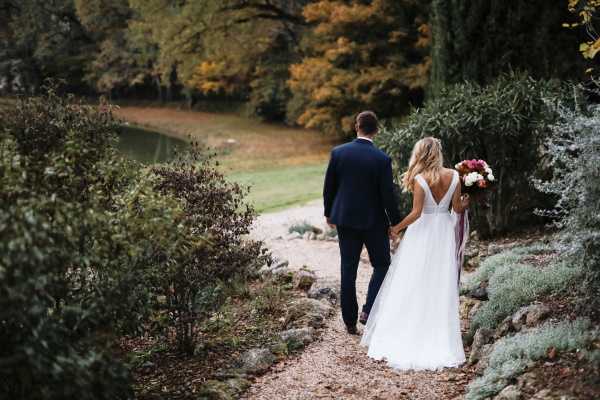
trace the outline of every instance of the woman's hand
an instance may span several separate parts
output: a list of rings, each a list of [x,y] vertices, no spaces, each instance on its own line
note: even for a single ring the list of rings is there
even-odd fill
[[[463,211],[469,208],[470,204],[470,198],[469,194],[463,194],[460,199],[461,207],[463,210]]]

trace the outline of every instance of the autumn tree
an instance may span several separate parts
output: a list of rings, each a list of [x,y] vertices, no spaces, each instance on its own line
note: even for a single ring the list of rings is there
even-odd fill
[[[191,77],[186,83],[205,96],[225,96],[247,101],[249,113],[270,120],[284,120],[286,111],[286,105],[291,93],[285,82],[289,79],[289,65],[300,60],[299,42],[306,28],[307,23],[302,14],[303,8],[311,0],[224,0],[216,9],[211,18],[211,31],[205,32],[203,41],[205,49],[202,56],[202,61],[196,66]]]
[[[597,20],[600,13],[600,0],[569,0],[568,4],[568,8],[571,13],[576,15],[578,20],[573,23],[565,23],[563,26],[573,28],[583,28],[586,34],[585,41],[581,43],[579,48],[584,58],[592,63],[597,60],[596,56],[600,51],[600,34],[596,29]],[[589,68],[588,72],[594,72],[594,68]]]
[[[291,76],[289,82],[293,97],[288,106],[288,119],[305,127],[320,129],[330,134],[343,134],[348,135],[353,131],[353,116],[363,109],[374,109],[382,117],[398,116],[408,112],[411,106],[421,104],[427,79],[430,61],[427,55],[429,43],[429,29],[426,23],[427,8],[418,1],[409,0],[339,1],[322,0],[305,6],[303,14],[306,21],[314,26],[304,39],[302,46],[306,55],[301,62],[291,66]]]

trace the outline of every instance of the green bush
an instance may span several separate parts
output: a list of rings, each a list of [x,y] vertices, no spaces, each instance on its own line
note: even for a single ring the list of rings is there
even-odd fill
[[[489,207],[474,205],[472,214],[479,233],[485,236],[516,229],[535,220],[533,209],[550,205],[552,201],[534,189],[531,176],[543,177],[548,173],[541,149],[550,132],[549,126],[557,120],[554,109],[545,102],[549,99],[553,101],[562,97],[564,90],[560,84],[552,81],[538,81],[522,75],[508,74],[500,77],[490,85],[484,87],[471,83],[460,84],[445,89],[441,95],[428,102],[424,108],[413,113],[399,128],[382,131],[377,143],[395,160],[396,167],[402,170],[407,167],[413,145],[419,139],[425,136],[436,136],[442,140],[448,167],[467,158],[485,159],[492,166],[497,181],[496,190],[490,195]]]
[[[110,209],[115,188],[120,186],[128,179],[123,169],[112,161],[115,126],[110,117],[110,109],[99,110],[57,96],[52,88],[49,94],[41,98],[21,101],[0,115],[0,301],[0,397],[19,399],[120,399],[132,397],[128,374],[125,366],[113,358],[110,350],[112,334],[106,327],[114,325],[118,329],[120,318],[131,318],[140,307],[130,307],[138,300],[136,291],[129,291],[127,280],[115,281],[111,272],[116,265],[113,261],[121,256],[121,243],[107,232],[112,232],[110,217],[104,212]]]
[[[521,307],[529,304],[544,295],[569,289],[577,278],[581,276],[581,268],[570,265],[564,261],[555,263],[540,269],[526,264],[521,264],[517,261],[497,267],[489,279],[488,292],[489,300],[483,304],[473,318],[470,328],[472,333],[481,327],[493,329],[505,318],[515,312]]]
[[[537,187],[543,192],[557,197],[558,201],[553,209],[541,214],[556,218],[557,224],[562,230],[562,249],[565,256],[571,259],[571,262],[582,265],[585,271],[585,282],[581,292],[590,310],[597,309],[600,304],[600,106],[581,104],[575,109],[563,106],[559,108],[560,119],[553,127],[553,132],[548,144],[548,155],[554,168],[554,176],[546,182],[540,182]]]
[[[500,391],[509,384],[510,380],[522,373],[530,362],[542,359],[546,354],[548,349],[553,347],[559,351],[573,351],[581,349],[589,345],[600,337],[600,332],[591,329],[590,321],[583,319],[572,321],[564,321],[557,324],[547,323],[530,331],[517,334],[511,337],[505,337],[495,344],[487,367],[482,377],[475,380],[469,384],[466,400],[480,400],[490,398]]]
[[[267,257],[261,243],[249,241],[246,236],[254,215],[252,210],[242,204],[243,192],[238,186],[226,182],[210,162],[196,153],[173,164],[145,169],[118,156],[114,147],[118,130],[108,105],[88,106],[69,97],[59,97],[53,87],[43,97],[23,99],[0,114],[0,316],[0,397],[19,399],[120,399],[133,397],[127,369],[114,353],[116,337],[125,334],[174,333],[179,347],[187,351],[193,350],[198,330],[197,325],[209,316],[223,298],[224,288],[234,279],[247,279]]]

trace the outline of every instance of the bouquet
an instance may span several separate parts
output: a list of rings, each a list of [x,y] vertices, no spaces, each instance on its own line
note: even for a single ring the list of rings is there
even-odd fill
[[[459,173],[462,186],[462,192],[472,194],[479,193],[495,184],[495,178],[492,170],[485,160],[472,160],[464,160],[455,165],[455,168]]]
[[[455,169],[458,171],[461,183],[462,192],[467,194],[476,196],[481,194],[495,183],[495,178],[492,170],[489,166],[486,161],[473,159],[471,160],[464,160],[455,165]],[[460,273],[464,259],[464,255],[467,241],[469,237],[469,215],[468,209],[459,215],[455,227],[456,249],[456,253],[458,269],[458,283],[460,286]]]

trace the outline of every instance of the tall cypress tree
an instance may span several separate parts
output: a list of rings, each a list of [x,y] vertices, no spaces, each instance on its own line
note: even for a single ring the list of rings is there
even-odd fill
[[[463,0],[432,0],[432,12],[431,19],[433,39],[432,56],[433,61],[430,92],[435,96],[443,85],[468,80],[484,84],[490,82],[502,72],[509,70],[525,71],[537,78],[548,78],[575,79],[580,78],[584,70],[583,61],[578,51],[579,40],[578,33],[562,27],[563,23],[573,19],[567,9],[566,2],[549,2],[545,0],[481,0],[477,1]]]

